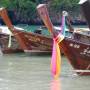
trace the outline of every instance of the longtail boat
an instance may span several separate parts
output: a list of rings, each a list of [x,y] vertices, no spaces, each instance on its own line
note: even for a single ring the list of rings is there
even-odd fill
[[[35,52],[40,53],[51,53],[52,49],[52,38],[50,37],[48,37],[37,32],[33,33],[31,32],[27,32],[24,30],[22,30],[13,26],[8,16],[7,12],[5,8],[0,8],[0,15],[3,20],[10,31],[13,35],[14,37],[14,41],[18,41],[13,44],[12,45],[15,50],[15,47],[14,47],[18,42],[20,49],[21,49],[25,52],[27,53],[31,53]],[[7,48],[8,45],[6,43],[8,43],[8,39],[3,39],[5,40],[4,41],[6,40],[6,42],[4,43],[3,41],[2,46],[3,45],[5,44],[5,46],[6,44],[6,48],[2,48],[1,46],[1,50],[8,48],[7,49],[7,51],[10,52],[10,48],[8,46]],[[7,35],[5,35],[5,38],[6,38]],[[0,42],[2,42],[1,39]],[[4,38],[3,36],[1,37]],[[12,38],[11,40],[13,40]]]
[[[73,32],[71,35],[71,37],[66,37],[61,33],[57,32],[53,27],[53,25],[49,17],[49,15],[45,4],[41,4],[37,6],[38,14],[39,12],[40,16],[42,19],[44,23],[48,29],[53,34],[53,38],[56,38],[56,40],[62,39],[61,37],[63,36],[64,37],[62,41],[59,44],[60,48],[61,48],[68,59],[68,60],[74,69],[75,72],[79,75],[90,75],[90,33],[89,33],[90,31],[86,30],[82,31],[78,29],[78,32]],[[89,5],[89,9],[90,9],[90,1],[89,4],[88,3],[88,1],[86,0],[85,1],[87,2],[85,2],[81,5],[83,8],[83,9],[85,12],[86,17],[88,17],[88,22],[90,26],[90,12],[89,14],[87,7],[88,9],[88,5]],[[86,9],[85,7],[86,5]]]

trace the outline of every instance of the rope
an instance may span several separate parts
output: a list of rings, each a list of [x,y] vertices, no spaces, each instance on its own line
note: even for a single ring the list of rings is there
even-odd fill
[[[9,49],[11,47],[12,35],[10,34],[9,36],[8,47]],[[17,34],[23,33],[21,32],[14,34],[15,37]],[[2,38],[0,38],[0,41],[2,39],[3,40],[5,38],[6,40],[6,37],[4,37]]]
[[[9,49],[11,46],[11,39],[12,35],[10,33],[9,37],[8,46]]]
[[[86,72],[90,72],[89,67],[90,69],[90,63],[85,70],[74,70],[75,72],[79,72],[81,73],[77,75],[82,75]]]

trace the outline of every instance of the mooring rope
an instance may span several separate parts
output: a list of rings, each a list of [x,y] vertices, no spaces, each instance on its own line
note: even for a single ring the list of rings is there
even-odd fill
[[[10,48],[12,43],[12,36],[14,36],[14,37],[18,34],[22,33],[23,32],[18,32],[18,33],[11,35],[10,33],[8,43],[8,48]],[[3,40],[5,38],[6,40],[6,37],[2,37],[4,38],[0,38],[0,40]]]
[[[90,72],[89,67],[90,69],[90,63],[85,70],[73,70],[78,73],[79,72],[81,73],[79,74],[77,75],[83,75],[85,73]]]
[[[10,33],[9,38],[8,45],[9,49],[11,46],[11,42],[12,38],[11,39],[12,35]]]

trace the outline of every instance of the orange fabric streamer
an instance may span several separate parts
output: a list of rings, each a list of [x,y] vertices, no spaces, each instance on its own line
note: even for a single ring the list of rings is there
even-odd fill
[[[64,36],[60,34],[55,38],[53,40],[53,50],[52,54],[51,67],[51,71],[54,78],[56,78],[60,75],[61,71],[61,57],[60,53],[61,55],[60,50],[59,44],[64,38]]]

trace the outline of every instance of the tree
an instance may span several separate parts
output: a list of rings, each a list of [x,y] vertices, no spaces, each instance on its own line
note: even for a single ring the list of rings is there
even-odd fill
[[[35,18],[36,14],[35,11],[36,13],[36,1],[34,0],[1,0],[0,2],[0,6],[2,6],[8,8],[8,10],[13,10],[16,14],[16,18],[20,20],[21,19],[23,21],[28,21],[34,18]]]
[[[60,10],[76,10],[74,9],[78,8],[78,4],[79,0],[54,0],[52,1],[51,2],[51,7],[55,10],[59,11]]]
[[[23,21],[28,22],[28,21],[32,21],[37,17],[36,8],[37,4],[42,3],[47,3],[49,8],[48,8],[51,14],[50,16],[54,16],[52,18],[56,17],[57,17],[57,20],[58,20],[58,16],[59,18],[61,13],[64,9],[65,10],[72,13],[74,16],[74,13],[78,13],[80,9],[79,10],[79,5],[78,4],[79,0],[0,0],[0,4],[1,8],[2,6],[7,8],[9,11],[13,11],[15,13],[16,17],[16,19],[23,22]],[[53,20],[55,21],[56,19],[56,18]]]

